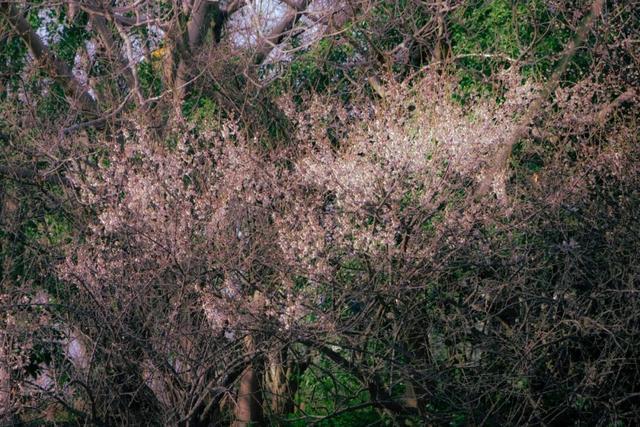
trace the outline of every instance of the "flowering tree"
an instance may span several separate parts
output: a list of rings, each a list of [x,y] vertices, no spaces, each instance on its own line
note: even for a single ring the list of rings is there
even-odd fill
[[[60,421],[102,425],[122,424],[217,425],[339,423],[348,424],[611,424],[638,420],[638,214],[639,162],[637,93],[634,9],[625,3],[578,5],[530,4],[530,12],[502,1],[476,7],[463,2],[416,3],[410,14],[403,2],[283,2],[270,18],[257,1],[117,5],[78,3],[50,6],[54,16],[64,16],[89,33],[87,40],[110,46],[88,73],[98,80],[83,82],[62,43],[50,40],[18,5],[1,5],[12,39],[25,41],[34,70],[54,79],[36,87],[14,84],[2,99],[0,189],[0,307],[0,419],[5,423]],[[135,62],[139,27],[163,29],[157,51],[150,32],[147,60]],[[48,90],[71,99],[65,114],[42,114],[51,101]],[[496,26],[496,53],[488,48],[481,30],[487,21]],[[214,54],[242,51],[248,60],[211,60]],[[335,31],[317,42],[313,26]],[[274,65],[277,59],[290,63],[281,70]]]

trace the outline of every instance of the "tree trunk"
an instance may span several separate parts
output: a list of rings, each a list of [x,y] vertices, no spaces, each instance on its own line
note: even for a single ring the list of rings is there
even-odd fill
[[[5,338],[5,334],[0,332],[0,424],[4,425],[6,421],[7,425],[11,419],[11,408],[10,393],[11,389],[10,366],[8,359],[8,352],[6,351]]]
[[[235,416],[234,427],[244,427],[253,424],[261,424],[263,419],[260,381],[259,378],[260,374],[255,362],[250,362],[244,371],[241,377],[239,386]],[[255,346],[253,337],[247,336],[245,339],[245,347],[248,354],[255,353]]]
[[[182,40],[173,44],[180,50],[177,52],[178,62],[173,89],[174,91],[174,101],[177,115],[181,115],[181,106],[186,96],[187,88],[194,73],[192,69],[192,61],[207,34],[210,24],[213,15],[217,15],[222,13],[216,3],[216,8],[215,13],[211,11],[213,3],[203,0],[195,0],[191,10],[186,30],[185,38],[187,42],[186,47]]]
[[[294,399],[299,387],[299,382],[300,376],[307,368],[309,364],[309,360],[294,360],[291,355],[287,346],[269,355],[266,368],[265,377],[265,389],[269,394],[270,413],[278,416],[282,416],[292,413],[295,409],[295,404]]]

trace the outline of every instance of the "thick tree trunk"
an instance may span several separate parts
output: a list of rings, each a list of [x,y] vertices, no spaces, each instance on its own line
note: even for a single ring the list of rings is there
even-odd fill
[[[436,18],[437,25],[436,28],[436,39],[432,62],[440,67],[446,56],[446,43],[445,45],[446,31],[444,13],[438,10]],[[445,5],[443,2],[438,2],[438,8],[443,9]]]
[[[296,360],[292,358],[288,348],[286,347],[269,355],[265,371],[265,381],[264,388],[269,396],[270,413],[280,417],[293,412],[295,408],[294,398],[299,388],[299,376],[305,371],[309,364],[308,360],[304,361]]]
[[[262,411],[259,393],[259,377],[253,365],[249,365],[246,369],[241,378],[238,394],[234,426],[237,427],[242,427],[250,425],[252,423],[260,423],[262,419]]]
[[[234,427],[244,427],[253,424],[261,424],[263,419],[260,379],[260,374],[255,362],[250,362],[241,376],[236,405]],[[256,352],[253,337],[248,335],[245,339],[245,348],[249,354]]]
[[[190,13],[185,36],[187,43],[186,45],[180,40],[173,44],[180,50],[177,53],[178,63],[176,70],[176,76],[173,83],[174,101],[177,114],[181,116],[181,107],[186,95],[186,91],[191,79],[194,74],[189,63],[200,47],[208,31],[212,16],[222,13],[216,3],[216,9],[214,14],[212,11],[213,3],[205,0],[195,0]]]
[[[270,411],[277,415],[281,415],[287,413],[289,408],[290,397],[287,374],[286,359],[286,349],[284,350],[275,352],[268,357],[265,375],[265,388],[268,392],[270,399]]]

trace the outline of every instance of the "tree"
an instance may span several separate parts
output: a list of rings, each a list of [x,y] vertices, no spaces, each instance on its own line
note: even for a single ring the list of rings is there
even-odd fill
[[[536,2],[303,1],[255,2],[189,2],[2,4],[2,112],[0,124],[0,307],[0,416],[4,422],[184,425],[317,424],[611,424],[638,420],[638,216],[637,76],[637,13],[629,2],[564,5]]]

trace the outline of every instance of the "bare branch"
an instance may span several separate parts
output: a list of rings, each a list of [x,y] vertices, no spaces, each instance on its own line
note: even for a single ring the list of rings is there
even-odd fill
[[[256,49],[255,58],[255,63],[258,64],[262,63],[273,49],[282,42],[297,21],[304,15],[305,11],[310,4],[312,0],[301,0],[297,2],[291,1],[284,1],[291,9],[285,14],[281,20],[273,29],[270,34],[262,39]]]
[[[55,56],[26,21],[19,10],[11,4],[3,2],[0,6],[0,14],[5,15],[10,23],[32,52],[35,58],[45,66],[52,77],[63,86],[67,95],[71,100],[75,100],[79,103],[78,107],[87,115],[95,117],[98,113],[98,107],[95,101],[85,88],[83,84],[77,80],[67,65]]]

